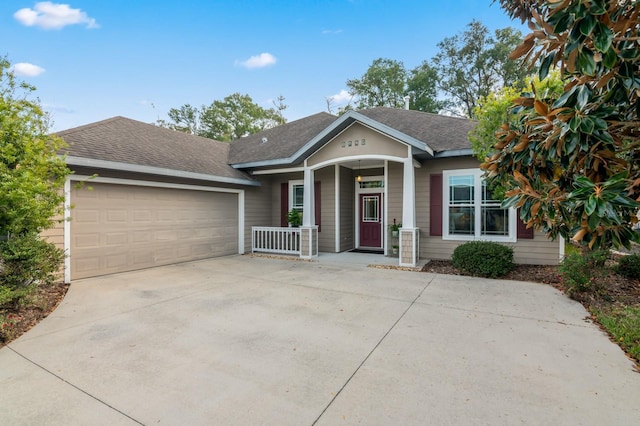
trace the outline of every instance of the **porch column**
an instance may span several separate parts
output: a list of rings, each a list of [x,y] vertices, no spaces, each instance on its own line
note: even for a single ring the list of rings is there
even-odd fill
[[[305,166],[304,171],[303,215],[300,238],[300,258],[312,258],[318,256],[318,228],[315,223],[314,171],[310,168]]]
[[[399,242],[400,246],[399,255],[399,266],[405,266],[416,267],[419,256],[419,230],[416,226],[415,211],[415,174],[413,160],[412,156],[411,155],[404,161],[403,176],[403,206],[402,227],[399,234]]]

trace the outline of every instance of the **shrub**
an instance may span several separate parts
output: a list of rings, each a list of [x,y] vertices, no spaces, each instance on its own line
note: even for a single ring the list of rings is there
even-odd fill
[[[474,276],[488,277],[493,278],[504,276],[514,268],[513,257],[513,249],[509,247],[493,242],[477,241],[473,241],[461,245],[456,248],[453,253],[452,260],[454,266]]]
[[[52,243],[42,240],[37,233],[27,233],[20,235],[12,235],[5,241],[0,241],[0,301],[2,305],[18,302],[27,296],[40,284],[50,284],[55,280],[65,254]]]
[[[559,273],[567,287],[569,295],[596,290],[598,285],[598,278],[602,276],[604,264],[608,256],[607,250],[598,250],[596,251],[590,251],[581,253],[577,252],[572,253],[566,256],[559,267]]]
[[[636,279],[640,277],[640,256],[636,254],[625,256],[620,259],[616,268],[618,273],[627,277]]]

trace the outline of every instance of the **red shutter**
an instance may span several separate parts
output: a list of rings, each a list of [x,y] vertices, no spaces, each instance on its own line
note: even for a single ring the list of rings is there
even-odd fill
[[[321,230],[321,185],[320,181],[314,181],[314,193],[315,215],[315,220],[318,227],[318,232],[322,231]]]
[[[289,192],[289,186],[288,182],[282,182],[281,185],[281,220],[280,227],[287,227],[288,225],[287,217],[288,211],[289,202],[288,198]]]
[[[442,236],[442,213],[443,209],[442,205],[443,201],[443,195],[442,191],[443,187],[442,174],[430,174],[430,236]]]
[[[531,228],[527,228],[525,223],[520,219],[520,211],[518,208],[517,213],[517,238],[520,239],[533,239],[534,237],[534,230],[531,226]]]

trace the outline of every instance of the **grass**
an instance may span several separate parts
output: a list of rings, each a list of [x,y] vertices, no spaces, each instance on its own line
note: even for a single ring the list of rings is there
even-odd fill
[[[640,364],[640,306],[624,306],[622,307],[614,307],[603,309],[591,309],[592,313],[598,321],[624,350]]]

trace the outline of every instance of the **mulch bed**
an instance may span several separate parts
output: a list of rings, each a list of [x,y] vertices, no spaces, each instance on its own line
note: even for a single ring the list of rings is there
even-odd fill
[[[33,296],[32,303],[22,306],[5,307],[4,309],[0,309],[0,314],[7,315],[12,314],[18,317],[17,319],[6,325],[6,330],[0,330],[0,347],[2,347],[26,332],[51,313],[60,303],[64,298],[70,285],[60,282],[53,284],[39,287]]]

